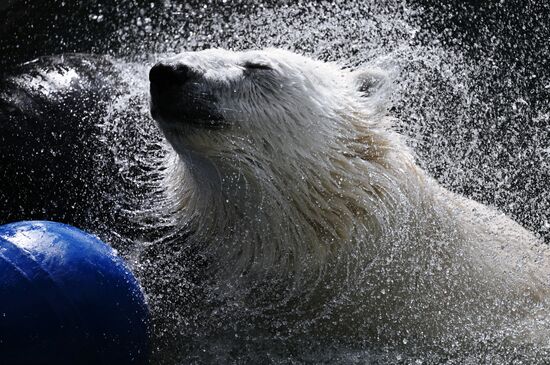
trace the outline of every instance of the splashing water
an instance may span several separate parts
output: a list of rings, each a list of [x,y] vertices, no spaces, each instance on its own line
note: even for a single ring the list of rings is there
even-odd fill
[[[270,323],[276,333],[262,332],[258,313],[247,312],[238,298],[222,305],[217,290],[206,289],[201,281],[208,263],[194,248],[180,245],[189,234],[172,213],[171,192],[165,188],[177,158],[149,116],[147,71],[154,62],[179,51],[218,47],[238,50],[274,46],[288,49],[350,68],[377,66],[389,71],[392,82],[389,113],[397,118],[395,128],[406,136],[417,157],[418,163],[447,188],[486,204],[495,205],[549,242],[550,176],[550,73],[548,48],[534,40],[523,48],[513,46],[517,41],[499,27],[515,26],[548,35],[548,24],[534,6],[526,10],[535,20],[497,24],[491,14],[505,12],[507,5],[492,5],[487,9],[471,7],[445,7],[397,1],[373,2],[282,2],[278,4],[238,2],[180,4],[164,1],[145,4],[129,3],[129,8],[137,15],[115,29],[106,43],[120,46],[108,49],[118,57],[110,61],[116,71],[120,91],[107,100],[104,111],[97,120],[99,141],[108,151],[103,159],[110,160],[118,174],[119,193],[108,192],[108,200],[116,203],[112,210],[124,229],[105,228],[101,233],[130,259],[148,292],[150,303],[157,318],[155,325],[158,349],[155,354],[155,363],[371,363],[543,363],[547,353],[545,348],[527,345],[508,346],[500,341],[505,334],[488,333],[471,346],[445,341],[415,348],[415,339],[403,334],[400,344],[388,344],[369,333],[368,341],[352,341],[335,333],[332,338],[320,341],[291,333],[308,333],[302,328],[287,328],[288,322]],[[478,16],[480,31],[468,39],[470,28],[459,28],[469,13]],[[265,297],[259,292],[258,301],[275,308],[290,297]],[[548,318],[534,318],[529,326],[543,328]],[[509,47],[530,60],[516,60],[507,51]],[[94,22],[107,21],[98,14],[89,14]]]

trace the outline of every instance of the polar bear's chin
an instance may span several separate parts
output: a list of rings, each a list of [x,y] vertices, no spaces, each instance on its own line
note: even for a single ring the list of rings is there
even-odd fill
[[[174,110],[163,110],[153,105],[151,107],[151,114],[154,120],[158,122],[161,128],[180,126],[189,126],[185,129],[221,129],[228,128],[231,124],[218,114],[204,111]]]
[[[231,125],[222,119],[207,118],[205,119],[190,119],[182,118],[180,119],[169,119],[167,122],[165,119],[161,126],[168,124],[174,126],[172,125],[176,125],[184,127],[187,132],[191,132],[193,130],[207,129],[208,130],[219,130],[229,128]]]

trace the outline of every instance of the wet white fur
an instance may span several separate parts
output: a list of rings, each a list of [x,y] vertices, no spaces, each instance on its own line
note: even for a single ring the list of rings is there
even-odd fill
[[[300,308],[318,319],[308,326],[312,332],[326,328],[332,333],[362,334],[370,339],[434,341],[444,338],[461,339],[473,335],[528,341],[549,329],[546,318],[550,285],[550,262],[545,248],[534,236],[501,213],[443,189],[416,165],[408,148],[391,127],[391,119],[387,116],[384,96],[389,87],[378,70],[351,71],[278,49],[236,52],[215,49],[192,53],[183,53],[164,62],[173,64],[184,63],[204,74],[197,87],[216,96],[215,108],[232,127],[213,131],[189,126],[177,120],[159,120],[160,127],[178,155],[172,162],[167,182],[177,219],[193,231],[192,244],[200,245],[214,263],[212,274],[222,287],[230,288],[244,305],[257,305],[244,288],[283,282],[284,293],[273,306],[282,317],[296,309],[287,307],[293,298],[301,298]],[[246,70],[246,62],[263,63],[273,70]],[[358,90],[370,82],[370,95]]]

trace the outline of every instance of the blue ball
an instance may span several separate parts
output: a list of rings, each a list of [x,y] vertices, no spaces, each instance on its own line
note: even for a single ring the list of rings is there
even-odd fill
[[[71,226],[47,221],[29,221],[0,226],[0,364],[102,364],[107,365],[146,364],[149,350],[148,311],[143,294],[137,281],[123,261],[110,247],[95,237]]]

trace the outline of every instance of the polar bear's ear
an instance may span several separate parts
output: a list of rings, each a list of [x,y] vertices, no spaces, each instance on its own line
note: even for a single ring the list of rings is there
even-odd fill
[[[353,76],[356,82],[357,90],[365,97],[371,96],[384,87],[388,82],[388,75],[383,70],[375,68],[370,68],[368,69],[360,70],[353,72]]]

